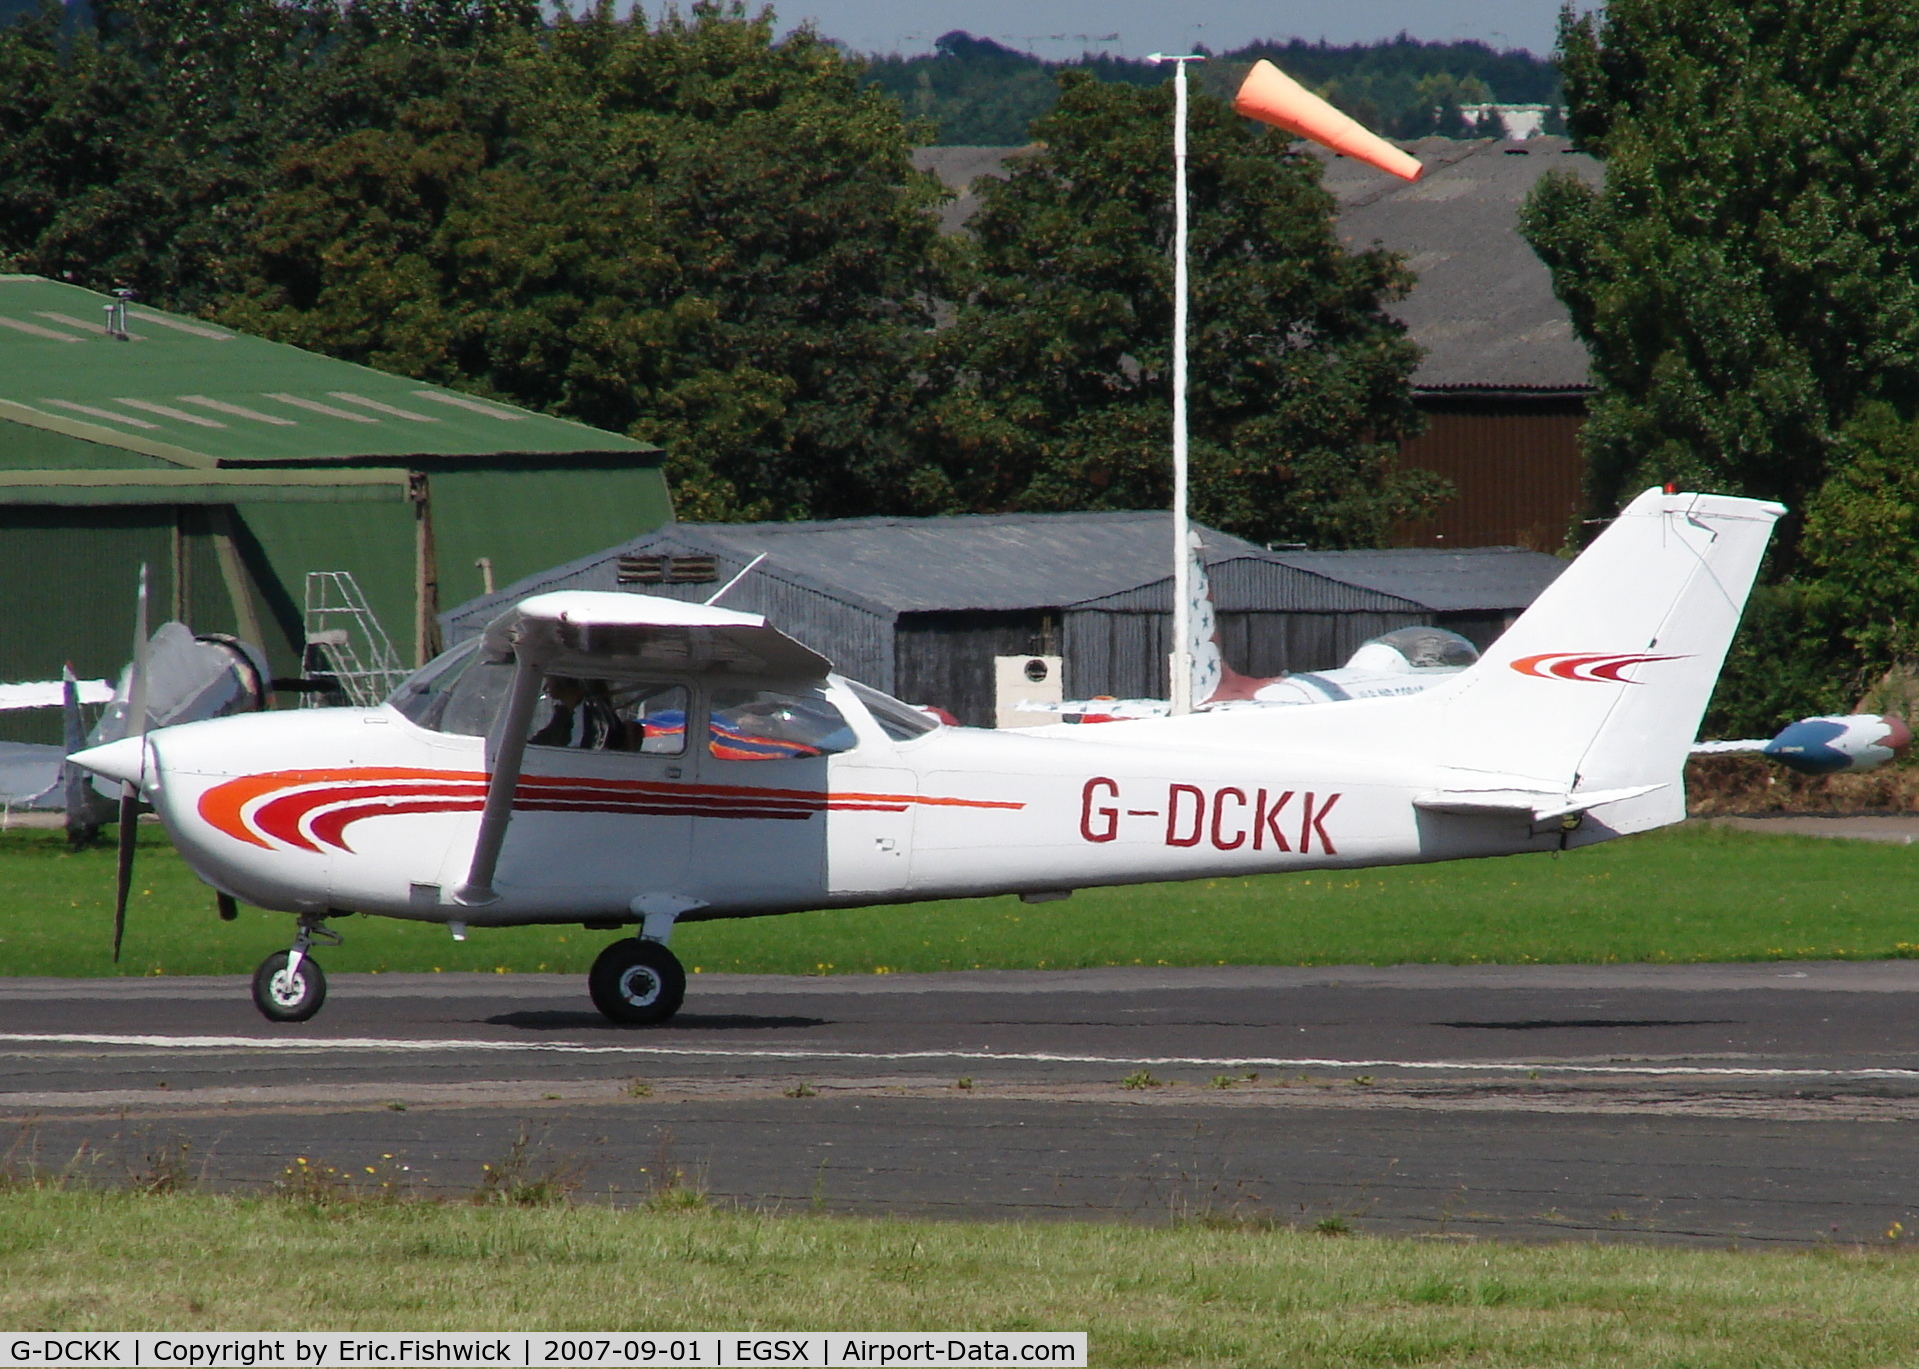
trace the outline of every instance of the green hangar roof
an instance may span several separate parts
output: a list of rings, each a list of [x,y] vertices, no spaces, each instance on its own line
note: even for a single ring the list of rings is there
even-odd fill
[[[370,369],[44,278],[0,274],[0,622],[0,680],[56,678],[67,662],[85,677],[116,674],[126,655],[133,586],[146,565],[156,612],[206,632],[231,632],[260,645],[282,679],[323,673],[313,652],[339,625],[318,604],[350,575],[370,623],[398,645],[399,665],[421,662],[436,651],[441,596],[456,602],[656,528],[673,518],[660,449],[620,435]],[[55,740],[34,731],[42,722],[0,717],[0,739]]]
[[[113,299],[88,290],[34,276],[0,275],[0,420],[103,448],[98,465],[198,468],[379,461],[441,456],[646,453],[656,449],[612,433],[390,375],[132,303],[109,321]],[[49,445],[34,443],[30,463],[45,464]],[[60,464],[88,464],[75,452]]]

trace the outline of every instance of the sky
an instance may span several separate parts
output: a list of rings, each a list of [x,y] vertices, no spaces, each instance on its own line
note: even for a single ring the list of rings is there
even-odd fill
[[[862,53],[926,52],[943,32],[961,29],[1049,59],[1070,58],[1088,50],[1135,58],[1157,51],[1182,52],[1202,43],[1212,51],[1227,50],[1255,39],[1296,37],[1346,44],[1389,38],[1403,30],[1422,40],[1479,40],[1498,48],[1521,47],[1544,57],[1552,48],[1560,0],[1293,0],[1283,4],[1262,0],[1014,0],[772,0],[783,30],[810,18],[822,34]]]

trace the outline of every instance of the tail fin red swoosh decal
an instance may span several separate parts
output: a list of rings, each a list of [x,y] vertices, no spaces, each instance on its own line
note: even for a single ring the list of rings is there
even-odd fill
[[[1519,673],[1546,679],[1633,684],[1642,682],[1627,677],[1622,672],[1634,666],[1664,661],[1687,659],[1683,656],[1639,653],[1560,653],[1540,654],[1517,659],[1510,663],[1511,668]]]

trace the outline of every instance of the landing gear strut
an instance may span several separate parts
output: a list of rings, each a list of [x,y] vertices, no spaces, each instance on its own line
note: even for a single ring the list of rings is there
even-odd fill
[[[260,1012],[272,1022],[299,1022],[314,1017],[325,1001],[326,981],[319,964],[310,958],[309,951],[316,940],[329,945],[341,945],[342,936],[323,926],[320,916],[304,915],[300,919],[291,951],[274,953],[261,962],[253,978],[253,998]]]
[[[621,1025],[654,1025],[666,1022],[680,1009],[685,993],[685,970],[665,944],[653,939],[629,938],[611,944],[600,954],[589,973],[588,986],[593,1003],[609,1020]]]

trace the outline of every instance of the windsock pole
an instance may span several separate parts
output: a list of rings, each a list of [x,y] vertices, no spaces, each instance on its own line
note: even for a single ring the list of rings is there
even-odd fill
[[[1174,341],[1172,362],[1173,546],[1173,605],[1169,662],[1169,711],[1174,717],[1192,712],[1192,657],[1189,646],[1191,585],[1188,506],[1189,488],[1188,466],[1187,357],[1188,318],[1187,63],[1205,60],[1200,54],[1172,56],[1155,53],[1147,60],[1175,63],[1174,170],[1175,241],[1174,246]]]
[[[1203,54],[1169,55],[1155,52],[1147,61],[1175,63],[1174,166],[1174,330],[1172,364],[1173,548],[1174,561],[1171,648],[1169,655],[1169,712],[1176,717],[1193,711],[1193,655],[1189,641],[1193,608],[1189,522],[1188,355],[1188,196],[1187,183],[1188,63],[1206,60]],[[1262,59],[1249,71],[1235,99],[1234,110],[1240,114],[1316,142],[1409,181],[1418,179],[1424,168],[1415,158],[1369,131]]]

